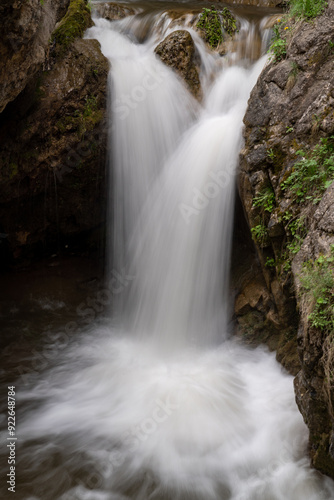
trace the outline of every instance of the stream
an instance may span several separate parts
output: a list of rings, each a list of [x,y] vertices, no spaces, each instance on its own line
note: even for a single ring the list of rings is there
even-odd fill
[[[47,274],[36,278],[37,270],[27,280],[36,284],[15,310],[16,284],[8,284],[6,338],[18,327],[23,339],[4,349],[12,358],[3,371],[3,386],[15,385],[17,393],[17,488],[15,500],[334,500],[334,482],[310,468],[307,452],[308,432],[294,400],[293,381],[264,346],[252,350],[233,336],[232,307],[229,286],[237,166],[248,98],[266,61],[270,30],[265,28],[267,19],[275,10],[232,6],[242,25],[232,49],[223,57],[209,50],[191,24],[192,14],[187,11],[180,22],[168,14],[171,4],[141,2],[136,15],[112,22],[97,17],[84,37],[97,39],[111,66],[109,81],[109,164],[112,170],[110,189],[107,282],[98,292],[91,292],[90,281],[76,278],[88,274],[85,261],[76,274],[67,260],[61,284],[51,285],[52,261]],[[179,29],[187,29],[193,37],[200,60],[200,76],[203,98],[200,103],[191,95],[182,80],[156,57],[153,50],[167,35]],[[65,283],[72,280],[81,283],[75,302]],[[0,454],[1,478],[8,472],[7,450]],[[2,498],[11,498],[6,484],[2,484]],[[34,328],[43,331],[43,324],[48,333],[33,337]],[[7,440],[7,428],[1,427],[2,443]],[[37,284],[48,281],[50,285],[36,290]],[[27,320],[18,322],[23,307]],[[49,294],[52,287],[62,290],[60,294]]]

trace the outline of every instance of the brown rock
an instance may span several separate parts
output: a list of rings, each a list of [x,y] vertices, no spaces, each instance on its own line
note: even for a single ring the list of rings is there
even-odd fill
[[[196,51],[195,45],[189,32],[184,30],[178,30],[169,35],[156,47],[155,52],[166,65],[174,69],[180,77],[184,80],[190,91],[197,99],[201,99],[202,93],[199,77],[199,73],[198,69],[199,63],[199,57]]]
[[[296,22],[288,40],[286,59],[277,64],[272,62],[266,66],[252,92],[245,118],[245,145],[242,152],[239,180],[239,191],[250,228],[255,225],[253,200],[263,179],[273,188],[277,207],[269,214],[262,214],[269,234],[269,247],[263,248],[255,242],[263,274],[266,278],[281,327],[288,329],[278,344],[277,358],[295,374],[298,367],[294,361],[297,348],[301,362],[301,370],[294,382],[298,406],[310,431],[310,454],[315,467],[334,478],[333,456],[334,416],[334,394],[325,372],[328,340],[325,333],[310,326],[308,319],[311,310],[300,294],[300,279],[305,261],[330,253],[330,245],[334,243],[334,186],[329,186],[317,208],[311,201],[302,205],[288,198],[289,193],[281,190],[281,182],[286,180],[297,160],[296,151],[303,149],[312,148],[334,130],[334,53],[330,48],[334,30],[334,2],[331,0],[324,14],[310,23],[300,21]],[[292,260],[292,273],[288,268],[287,245],[292,238],[291,229],[283,217],[289,212],[294,221],[303,218],[307,234],[300,249]],[[276,263],[268,270],[266,263],[268,256]],[[260,331],[259,338],[263,339],[264,335]],[[299,320],[297,337],[297,320]]]
[[[39,70],[41,65],[45,60],[48,51],[49,39],[57,23],[65,12],[70,0],[46,0],[42,3],[38,0],[18,0],[14,2],[10,0],[2,0],[0,7],[0,28],[1,32],[0,49],[1,66],[0,71],[0,114],[10,101],[14,100],[25,87],[30,78]]]
[[[131,7],[110,2],[94,4],[94,12],[98,13],[102,17],[110,21],[123,19],[124,18],[135,14],[135,10]]]
[[[2,232],[8,235],[9,254],[16,258],[35,257],[45,252],[57,250],[67,244],[73,250],[71,243],[81,235],[87,235],[100,225],[104,215],[102,210],[105,193],[106,118],[105,113],[109,64],[100,51],[100,44],[95,40],[84,40],[78,39],[71,46],[64,58],[56,61],[50,71],[39,74],[2,115],[0,130],[0,160],[2,167],[0,174],[0,188],[2,195],[0,202],[0,225]]]

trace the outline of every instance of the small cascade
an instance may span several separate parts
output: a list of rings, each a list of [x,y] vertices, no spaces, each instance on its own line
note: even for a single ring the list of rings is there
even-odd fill
[[[109,250],[109,267],[128,276],[121,299],[115,303],[114,316],[98,320],[84,328],[62,352],[62,358],[31,385],[19,391],[18,400],[22,406],[19,429],[21,498],[34,500],[281,500],[334,500],[333,482],[310,469],[307,454],[307,429],[296,407],[291,377],[282,371],[272,354],[261,348],[250,350],[229,335],[229,305],[228,287],[236,171],[242,139],[243,118],[249,95],[266,61],[265,55],[255,60],[267,42],[265,32],[243,19],[237,46],[223,57],[209,51],[190,26],[182,26],[191,32],[202,61],[200,75],[204,96],[201,103],[194,100],[181,80],[154,55],[154,47],[178,25],[165,16],[160,25],[156,16],[144,12],[114,23],[99,18],[85,36],[99,39],[103,52],[110,60],[110,115],[109,148],[112,173]],[[251,45],[260,34],[260,42],[254,50]]]

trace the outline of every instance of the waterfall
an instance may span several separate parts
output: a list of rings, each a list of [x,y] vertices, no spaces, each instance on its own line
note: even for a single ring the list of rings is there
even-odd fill
[[[163,27],[151,27],[145,43],[139,43],[136,35],[141,17],[134,16],[116,23],[97,18],[85,36],[100,40],[103,53],[110,59],[110,162],[112,169],[111,213],[109,246],[110,268],[119,275],[127,275],[112,318],[102,318],[82,330],[63,352],[63,357],[30,386],[19,393],[18,398],[25,411],[20,414],[20,467],[26,500],[260,500],[334,500],[333,482],[310,469],[307,454],[307,430],[295,404],[291,377],[285,373],[266,348],[248,349],[229,335],[229,302],[228,285],[236,169],[242,140],[242,121],[250,92],[265,62],[265,56],[254,63],[249,52],[237,52],[223,59],[209,52],[196,34],[194,38],[202,58],[201,79],[205,96],[201,104],[196,102],[176,75],[154,56],[153,49],[157,42],[175,27],[164,19]]]
[[[110,163],[113,169],[114,204],[112,208],[114,252],[108,251],[116,269],[125,269],[134,278],[126,294],[122,314],[126,319],[126,329],[154,341],[160,349],[171,351],[186,345],[209,345],[227,338],[229,313],[228,286],[234,203],[234,182],[242,136],[242,119],[245,112],[249,94],[264,63],[264,59],[247,69],[242,64],[225,67],[208,93],[201,109],[172,70],[165,67],[153,54],[151,40],[143,45],[136,45],[124,36],[118,52],[120,33],[133,27],[138,30],[137,21],[118,22],[116,31],[103,20],[98,20],[88,35],[100,39],[103,52],[109,57],[112,65],[111,90],[111,111],[113,123],[110,136]],[[202,58],[214,59],[198,36],[191,30]],[[250,37],[254,29],[245,21],[239,38],[243,38],[247,27]],[[202,81],[213,68],[207,63]],[[167,23],[163,34],[171,32]]]

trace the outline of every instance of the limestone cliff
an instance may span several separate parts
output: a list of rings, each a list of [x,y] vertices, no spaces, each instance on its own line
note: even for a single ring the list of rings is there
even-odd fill
[[[73,237],[82,237],[101,225],[105,185],[106,109],[108,62],[101,53],[99,43],[94,40],[83,40],[81,36],[92,23],[90,12],[84,0],[71,0],[67,10],[58,24],[53,26],[48,36],[50,41],[41,58],[34,62],[34,74],[27,73],[18,88],[25,87],[0,115],[0,187],[2,195],[0,202],[0,225],[2,257],[10,260],[32,256],[41,256],[45,251],[72,250]],[[43,25],[43,16],[47,12],[41,9],[39,25]],[[42,8],[47,8],[46,1]]]
[[[334,53],[333,49],[334,17],[334,2],[331,1],[323,15],[310,22],[285,18],[281,31],[286,36],[285,49],[266,66],[252,92],[245,118],[245,146],[242,152],[239,180],[239,190],[246,217],[253,236],[268,295],[261,318],[276,331],[288,332],[291,342],[298,346],[301,368],[295,380],[296,400],[310,431],[310,453],[314,466],[334,478],[334,438],[332,334],[333,312],[328,313],[332,297],[331,280],[333,276],[331,246],[334,242],[334,191],[331,185],[332,176],[334,119]],[[319,280],[325,272],[328,291],[325,297],[315,295]],[[257,313],[255,305],[252,310],[253,315]],[[237,305],[243,301],[238,296]]]

